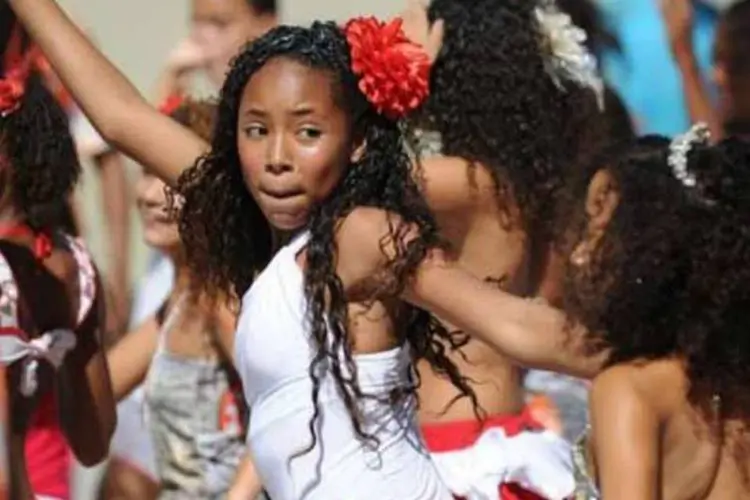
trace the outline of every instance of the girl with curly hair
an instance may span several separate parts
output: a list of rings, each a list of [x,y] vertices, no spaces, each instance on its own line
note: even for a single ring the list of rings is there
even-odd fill
[[[555,229],[553,210],[565,177],[597,146],[595,133],[601,114],[597,106],[603,87],[596,71],[596,62],[580,39],[586,36],[549,2],[521,0],[434,0],[428,8],[429,18],[445,22],[445,39],[431,75],[431,94],[415,124],[415,147],[421,155],[418,172],[429,204],[458,261],[473,274],[521,297],[535,294]],[[460,399],[451,382],[424,362],[420,366],[420,416],[423,434],[447,483],[458,493],[489,483],[477,478],[503,478],[508,443],[501,439],[490,446],[488,437],[502,429],[508,436],[542,430],[526,403],[522,368],[481,340],[471,340],[465,347],[449,354],[464,376],[470,379],[481,409],[479,413],[470,400]],[[539,436],[551,449],[537,457],[526,455],[532,466],[547,472],[537,478],[541,484],[500,484],[501,498],[538,498],[527,490],[544,491],[544,485],[571,477],[569,460],[560,460],[555,448],[566,446]],[[488,455],[496,457],[468,470],[456,465],[469,454]]]
[[[423,445],[415,421],[415,382],[412,375],[412,359],[426,359],[471,397],[472,392],[444,351],[458,342],[428,314],[397,299],[428,250],[441,246],[435,225],[414,181],[399,126],[400,118],[423,101],[427,91],[429,57],[402,34],[398,20],[385,25],[372,18],[354,20],[343,28],[333,23],[315,23],[310,27],[280,27],[259,38],[237,56],[222,90],[211,148],[187,130],[160,116],[86,39],[52,0],[11,0],[12,5],[63,80],[105,138],[167,179],[175,180],[185,166],[198,162],[179,180],[178,189],[184,197],[179,226],[194,279],[213,297],[235,294],[243,297],[233,356],[251,409],[248,437],[254,463],[271,498],[333,498],[356,491],[357,498],[450,499]],[[361,263],[386,254],[389,280],[362,272]]]
[[[70,449],[83,464],[92,465],[102,460],[106,455],[115,420],[114,407],[106,361],[101,345],[104,320],[102,287],[90,256],[81,243],[65,231],[66,202],[78,178],[80,167],[68,129],[66,115],[32,69],[38,50],[29,44],[6,7],[2,16],[3,63],[0,84],[0,174],[2,189],[0,200],[0,290],[2,294],[0,356],[8,389],[8,419],[10,466],[10,498],[67,498],[69,494],[69,457]]]
[[[750,412],[747,390],[750,344],[746,338],[750,300],[747,271],[750,252],[747,193],[750,188],[750,149],[745,142],[732,138],[710,147],[706,126],[697,126],[673,141],[648,136],[625,148],[618,147],[587,167],[565,191],[570,203],[559,215],[566,222],[567,236],[563,242],[569,256],[564,291],[565,314],[542,304],[514,298],[478,281],[454,263],[438,258],[426,260],[410,293],[417,302],[492,345],[522,365],[594,377],[590,403],[592,430],[575,451],[577,499],[686,498],[745,498],[750,492],[747,428]]]

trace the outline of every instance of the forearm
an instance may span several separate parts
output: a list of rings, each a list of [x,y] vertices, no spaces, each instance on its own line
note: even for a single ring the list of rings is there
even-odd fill
[[[129,257],[131,218],[130,204],[131,200],[131,191],[121,155],[113,151],[100,156],[97,160],[101,182],[102,201],[108,232],[109,283],[113,290],[118,315],[127,317],[127,304],[129,293]]]
[[[721,122],[710,98],[708,89],[702,75],[697,61],[691,48],[674,51],[675,59],[682,78],[684,97],[692,123],[703,122],[708,125],[714,139],[718,140],[723,134]]]
[[[430,311],[442,319],[489,344],[524,367],[557,371],[581,377],[591,377],[599,371],[604,355],[588,356],[584,350],[585,334],[584,329],[569,322],[563,312],[544,304],[510,294],[477,279],[453,263],[427,260],[422,266],[408,293],[407,300]]]
[[[76,457],[84,466],[91,466],[97,464],[107,456],[110,441],[116,425],[116,414],[106,362],[103,352],[99,351],[86,362],[71,353],[58,372],[57,395],[59,403],[59,415],[61,426],[65,433],[70,446]]]

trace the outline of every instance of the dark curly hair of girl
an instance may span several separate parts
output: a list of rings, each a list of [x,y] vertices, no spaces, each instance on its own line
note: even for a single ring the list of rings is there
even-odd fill
[[[737,139],[727,139],[715,146],[694,143],[687,156],[687,172],[696,179],[696,187],[688,187],[679,180],[668,163],[671,142],[662,137],[651,136],[640,139],[633,145],[615,148],[572,187],[571,198],[579,200],[574,239],[581,240],[585,232],[583,201],[590,178],[603,165],[612,177],[619,197],[618,205],[589,264],[580,269],[570,265],[566,287],[566,310],[588,328],[592,350],[610,349],[609,364],[677,356],[685,360],[691,386],[690,397],[698,408],[705,409],[715,395],[721,396],[723,417],[750,420],[750,395],[746,392],[750,376],[750,205],[750,146]]]
[[[343,178],[324,202],[313,209],[308,225],[310,234],[305,271],[305,292],[309,302],[312,335],[319,350],[310,366],[315,412],[309,424],[313,440],[309,450],[317,443],[314,428],[319,415],[317,398],[321,379],[328,369],[340,388],[357,434],[368,442],[371,438],[363,432],[356,407],[357,400],[365,397],[358,386],[351,345],[347,333],[347,302],[341,282],[336,273],[336,250],[334,238],[338,222],[358,206],[378,207],[399,215],[403,222],[393,223],[390,234],[400,251],[391,264],[397,282],[384,294],[394,298],[430,248],[441,245],[435,223],[410,174],[410,165],[398,124],[377,113],[359,90],[357,77],[352,73],[348,42],[337,24],[316,22],[310,28],[284,26],[276,28],[247,46],[235,59],[221,93],[211,151],[183,176],[178,186],[185,198],[180,223],[181,233],[195,276],[214,293],[243,295],[272,257],[275,235],[243,182],[236,143],[238,112],[242,93],[252,76],[265,64],[275,58],[288,58],[331,75],[331,91],[337,102],[351,117],[356,136],[364,140],[366,148],[362,158],[348,166]],[[397,321],[399,339],[409,343],[415,357],[427,360],[472,399],[473,393],[454,365],[447,357],[441,340],[456,344],[452,336],[424,311],[406,307],[402,318]],[[403,244],[407,227],[418,227],[419,236],[413,243]],[[336,353],[345,352],[343,366]],[[406,392],[413,395],[417,387],[411,387]]]
[[[558,87],[545,67],[545,42],[533,12],[540,2],[525,0],[434,0],[429,7],[430,20],[443,19],[445,23],[444,43],[431,75],[431,94],[425,107],[421,125],[439,132],[442,140],[442,151],[445,155],[461,157],[488,168],[496,183],[502,209],[516,203],[521,212],[521,224],[528,232],[546,237],[552,229],[550,213],[554,204],[554,196],[563,183],[565,169],[577,165],[586,145],[593,148],[595,127],[592,120],[599,115],[594,92],[564,79]]]
[[[18,109],[0,118],[0,153],[3,165],[0,171],[0,189],[4,196],[9,196],[13,204],[22,215],[28,225],[34,229],[41,230],[67,227],[66,215],[69,211],[67,203],[80,174],[80,166],[75,146],[69,131],[67,115],[50,92],[46,88],[38,75],[32,73],[26,82],[26,88]],[[7,6],[0,6],[0,24],[3,28],[0,43],[4,55],[7,48],[15,19]],[[2,67],[3,78],[7,69]]]

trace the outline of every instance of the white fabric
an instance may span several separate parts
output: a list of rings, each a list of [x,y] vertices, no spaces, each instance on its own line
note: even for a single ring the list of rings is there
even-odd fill
[[[491,428],[484,432],[472,447],[456,451],[433,453],[433,458],[442,478],[453,493],[468,500],[497,500],[499,485],[514,483],[549,500],[562,500],[571,496],[575,489],[571,447],[566,441],[550,431],[540,432],[524,432],[509,438],[502,428]]]
[[[74,107],[69,114],[69,126],[71,134],[76,144],[79,155],[84,158],[96,157],[105,153],[111,150],[111,148],[96,130],[88,119],[78,107]]]
[[[248,436],[249,446],[257,469],[270,498],[274,500],[432,500],[453,499],[441,480],[422,442],[416,421],[414,400],[407,400],[395,409],[388,403],[370,400],[359,403],[365,430],[378,438],[379,446],[376,450],[361,441],[355,433],[341,395],[327,374],[321,382],[316,447],[308,453],[299,455],[312,442],[308,425],[313,414],[312,383],[308,371],[316,348],[311,340],[303,288],[303,274],[294,258],[307,242],[304,234],[279,252],[245,295],[235,339],[235,358],[247,401],[251,408]],[[410,359],[407,349],[399,348],[384,352],[355,356],[358,380],[364,393],[385,398],[394,388],[410,384]]]
[[[37,338],[27,341],[13,335],[0,336],[0,363],[7,365],[25,358],[20,390],[23,395],[28,397],[36,392],[38,385],[37,377],[38,361],[43,359],[47,361],[56,369],[60,367],[66,354],[76,346],[76,337],[74,333],[68,330],[59,329],[48,332]]]

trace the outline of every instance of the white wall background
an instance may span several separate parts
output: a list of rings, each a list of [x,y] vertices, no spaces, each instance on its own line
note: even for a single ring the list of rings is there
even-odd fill
[[[306,24],[314,20],[328,20],[343,21],[351,17],[364,14],[369,14],[381,17],[387,17],[397,14],[407,4],[407,0],[317,0],[282,0],[281,9],[282,19],[286,22],[292,24]]]

